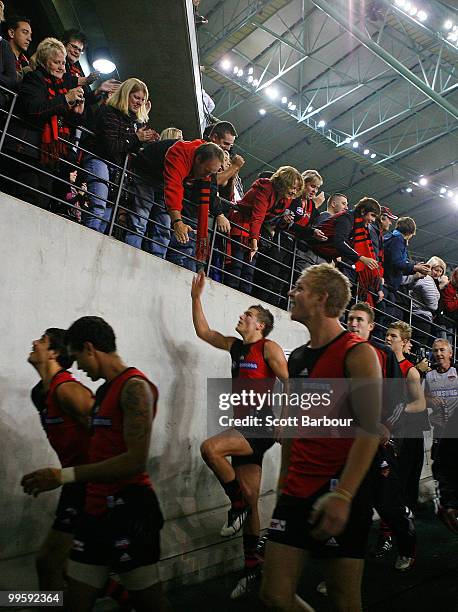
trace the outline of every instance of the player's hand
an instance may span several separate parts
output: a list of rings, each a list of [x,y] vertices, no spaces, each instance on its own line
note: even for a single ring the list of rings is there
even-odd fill
[[[449,530],[454,534],[458,534],[458,508],[444,508],[440,505],[437,512],[438,517]]]
[[[24,476],[21,481],[24,492],[35,497],[41,492],[56,489],[62,485],[61,469],[51,468],[42,468]]]
[[[178,242],[182,244],[188,243],[190,239],[188,233],[196,231],[192,227],[186,224],[182,221],[179,221],[173,225],[173,229],[174,235]]]
[[[197,275],[193,277],[192,282],[191,295],[192,299],[196,299],[201,297],[203,291],[205,286],[205,273],[201,270]]]
[[[380,443],[382,446],[386,444],[390,439],[390,432],[386,426],[381,423],[380,422],[377,426],[380,438]]]
[[[340,534],[344,529],[348,519],[350,512],[351,505],[349,501],[334,496],[332,492],[329,492],[320,497],[314,504],[309,520],[313,527],[311,531],[311,536],[318,540],[325,541],[332,537]]]

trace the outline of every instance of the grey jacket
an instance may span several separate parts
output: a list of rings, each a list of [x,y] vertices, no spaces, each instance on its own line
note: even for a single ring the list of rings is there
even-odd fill
[[[429,275],[414,281],[410,289],[410,294],[414,301],[412,307],[412,313],[432,321],[434,313],[437,311],[440,297],[440,293],[433,278]]]

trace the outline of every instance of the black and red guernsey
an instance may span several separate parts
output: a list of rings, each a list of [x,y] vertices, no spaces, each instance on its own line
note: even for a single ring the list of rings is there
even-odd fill
[[[91,439],[89,451],[89,463],[97,463],[121,455],[127,451],[123,433],[123,427],[124,417],[120,402],[122,391],[126,382],[134,377],[144,379],[150,384],[154,396],[153,419],[156,415],[158,392],[154,384],[148,379],[146,375],[136,368],[129,367],[112,380],[102,385],[97,391],[95,405],[92,418],[93,435]],[[115,495],[128,485],[137,485],[152,488],[152,483],[147,472],[142,472],[131,477],[109,483],[102,483],[88,482],[86,490],[86,510],[89,514],[98,515],[105,512],[109,498]]]
[[[408,360],[404,359],[399,362],[399,366],[404,377],[406,378],[409,370],[415,365]]]
[[[267,362],[264,356],[265,345],[268,340],[265,337],[256,342],[248,344],[244,344],[242,340],[236,339],[232,345],[230,352],[232,360],[232,365],[231,370],[233,381],[233,391],[238,392],[244,389],[248,390],[251,389],[256,392],[261,393],[267,393],[273,389],[276,379],[276,375]],[[237,418],[245,416],[246,411],[234,407],[234,416]],[[270,407],[270,403],[264,403],[265,408]],[[246,380],[255,381],[248,384]]]
[[[348,454],[353,443],[354,438],[341,438],[337,437],[329,438],[322,437],[308,438],[301,437],[293,440],[291,447],[289,465],[282,492],[287,495],[306,498],[313,494],[339,473],[346,463]],[[289,356],[288,367],[290,378],[331,379],[346,378],[345,365],[345,360],[349,351],[359,344],[365,341],[356,334],[344,331],[326,346],[314,350],[306,345],[298,348]],[[348,412],[348,400],[344,400],[339,408]]]
[[[59,404],[56,391],[60,385],[70,382],[80,384],[69,371],[63,370],[56,373],[51,381],[43,402],[36,399],[38,394],[33,392],[43,384],[41,382],[32,393],[32,399],[39,410],[42,424],[51,445],[58,457],[62,467],[81,465],[87,463],[91,432],[72,417],[63,411]]]

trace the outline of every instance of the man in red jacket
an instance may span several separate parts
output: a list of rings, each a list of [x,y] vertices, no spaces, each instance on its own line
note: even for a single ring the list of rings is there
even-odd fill
[[[195,258],[200,261],[205,261],[208,254],[208,219],[210,211],[217,216],[223,212],[217,208],[217,188],[216,175],[224,160],[223,150],[214,143],[209,143],[199,139],[192,141],[178,141],[168,149],[165,157],[163,173],[165,202],[171,218],[172,236],[167,254],[167,260],[195,271],[196,263]],[[197,232],[197,236],[194,241],[189,234]]]

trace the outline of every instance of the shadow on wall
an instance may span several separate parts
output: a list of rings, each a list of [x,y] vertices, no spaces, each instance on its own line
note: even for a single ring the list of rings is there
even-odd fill
[[[4,408],[0,399],[0,439],[2,443],[2,452],[0,466],[0,483],[15,483],[9,488],[7,496],[3,489],[0,505],[1,524],[0,535],[0,560],[37,550],[41,544],[44,536],[54,520],[54,513],[59,492],[45,493],[36,498],[24,494],[20,485],[20,480],[24,474],[47,465],[57,465],[56,457],[49,446],[34,408],[26,404],[29,399],[21,396],[18,409],[27,410],[27,436],[20,434],[25,431],[18,418],[17,422]]]

